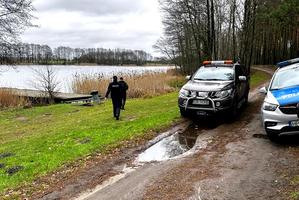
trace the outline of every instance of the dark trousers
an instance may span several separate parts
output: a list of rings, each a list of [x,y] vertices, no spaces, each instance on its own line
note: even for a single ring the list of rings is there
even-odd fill
[[[122,103],[120,98],[112,98],[113,108],[113,113],[115,118],[116,116],[116,118],[120,116],[121,103]]]
[[[122,95],[122,103],[121,108],[124,109],[126,102],[127,95],[128,94],[124,93]]]

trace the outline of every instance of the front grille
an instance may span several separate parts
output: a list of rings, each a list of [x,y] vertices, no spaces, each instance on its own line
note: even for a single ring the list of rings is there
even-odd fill
[[[281,132],[298,132],[299,131],[299,127],[285,127],[281,129]]]
[[[291,114],[289,115],[293,114],[297,114],[298,113],[297,104],[291,104],[293,105],[280,106],[280,109],[282,113],[287,114]]]

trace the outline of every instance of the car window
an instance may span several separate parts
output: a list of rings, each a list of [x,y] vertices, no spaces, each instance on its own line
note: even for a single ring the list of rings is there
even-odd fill
[[[299,67],[294,67],[296,68],[290,68],[292,69],[278,71],[273,79],[272,84],[270,90],[274,90],[286,88],[297,86],[299,86]]]
[[[195,80],[214,81],[225,81],[234,80],[234,71],[232,67],[220,67],[214,66],[216,67],[201,67],[195,74],[193,78]]]

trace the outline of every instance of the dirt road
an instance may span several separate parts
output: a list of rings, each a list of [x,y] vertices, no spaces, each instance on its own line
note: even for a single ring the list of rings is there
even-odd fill
[[[254,199],[295,199],[299,197],[298,191],[299,187],[299,136],[288,136],[281,139],[281,143],[277,144],[270,142],[265,134],[260,121],[260,108],[263,97],[258,94],[258,88],[250,93],[249,103],[237,120],[233,121],[226,120],[227,116],[223,115],[212,121],[194,121],[185,129],[180,129],[186,141],[191,138],[191,143],[185,142],[193,146],[191,150],[179,152],[177,148],[171,159],[151,154],[132,159],[125,164],[117,165],[119,173],[97,186],[77,195],[74,199],[98,200],[123,199],[133,200],[138,199],[183,199],[206,200],[227,199],[231,200]],[[66,195],[67,191],[61,192],[52,192],[41,199],[67,199],[74,195]],[[167,147],[173,152],[177,143],[172,140]],[[155,147],[152,147],[152,154],[155,154]],[[140,162],[143,158],[146,161]],[[194,138],[194,147],[192,142]]]

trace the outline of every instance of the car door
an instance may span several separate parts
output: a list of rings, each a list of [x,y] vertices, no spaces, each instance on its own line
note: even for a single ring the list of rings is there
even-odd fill
[[[239,78],[241,76],[245,76],[246,78],[246,74],[245,71],[243,71],[240,65],[236,65],[235,67],[236,77],[236,86],[238,97],[238,101],[241,101],[245,96],[247,86],[247,82],[245,81],[240,81]]]

